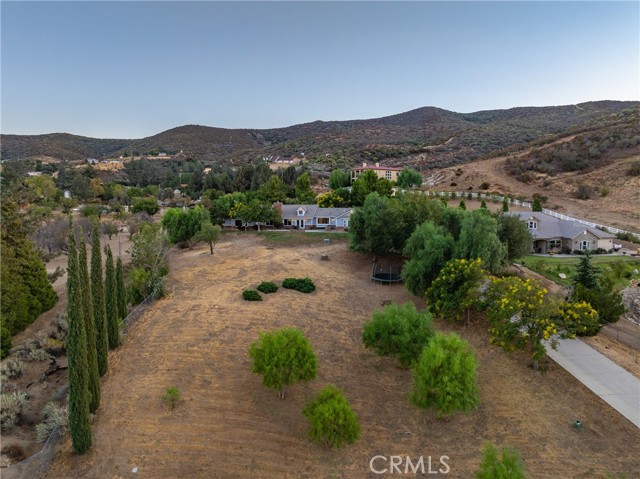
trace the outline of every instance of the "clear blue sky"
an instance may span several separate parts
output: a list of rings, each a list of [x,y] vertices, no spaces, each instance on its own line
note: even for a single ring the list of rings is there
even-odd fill
[[[1,2],[1,132],[29,134],[65,132],[98,137],[139,138],[187,123],[232,128],[272,128],[313,121],[380,117],[424,106],[435,106],[460,112],[523,106],[563,105],[593,100],[640,100],[640,4],[636,2],[280,2]]]

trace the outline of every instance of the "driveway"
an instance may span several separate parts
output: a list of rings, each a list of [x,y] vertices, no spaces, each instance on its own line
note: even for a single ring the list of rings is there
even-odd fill
[[[560,340],[557,351],[547,345],[547,355],[575,377],[596,394],[633,423],[640,428],[640,380],[579,339]]]

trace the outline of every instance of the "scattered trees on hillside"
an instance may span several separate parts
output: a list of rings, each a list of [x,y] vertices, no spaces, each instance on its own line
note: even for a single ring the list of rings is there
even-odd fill
[[[416,406],[424,408],[434,408],[439,417],[452,415],[456,410],[465,412],[475,409],[479,402],[479,398],[477,386],[477,361],[474,353],[466,341],[462,340],[456,333],[445,335],[437,332],[423,350],[418,360],[413,367],[413,389],[411,400]]]
[[[293,328],[285,328],[277,331],[260,333],[259,340],[253,343],[249,349],[249,354],[252,360],[252,372],[262,375],[265,387],[279,390],[279,397],[284,400],[285,394],[285,387],[300,381],[308,382],[316,378],[318,363],[310,343],[300,330]]]
[[[426,311],[418,312],[413,302],[408,302],[402,305],[392,304],[386,306],[381,310],[374,311],[371,320],[365,323],[363,329],[363,340],[365,347],[374,349],[378,355],[389,355],[397,358],[402,366],[409,367],[415,362],[434,333],[431,324],[431,315]]]
[[[338,448],[346,444],[354,443],[358,439],[360,432],[359,420],[341,391],[335,385],[329,384],[322,389],[317,395],[308,402],[303,411],[309,422],[309,429],[308,433],[310,438],[331,448]]]

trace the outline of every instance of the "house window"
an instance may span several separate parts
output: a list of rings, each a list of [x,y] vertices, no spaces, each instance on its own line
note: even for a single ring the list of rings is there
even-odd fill
[[[583,240],[579,242],[579,248],[580,250],[585,251],[590,249],[590,241],[588,240]]]
[[[528,224],[528,229],[537,229],[537,223],[534,221],[529,221]]]
[[[320,225],[328,225],[329,223],[329,218],[317,218],[317,224]]]
[[[291,220],[287,219],[283,219],[283,225],[286,226],[291,226]]]
[[[561,240],[550,240],[549,243],[549,248],[552,249],[557,249],[561,248],[561,244],[562,244]]]
[[[390,170],[386,170],[388,171],[385,171],[385,179],[390,180],[392,179],[392,172]]]
[[[300,208],[297,211],[297,216],[304,216],[305,212],[304,209]]]

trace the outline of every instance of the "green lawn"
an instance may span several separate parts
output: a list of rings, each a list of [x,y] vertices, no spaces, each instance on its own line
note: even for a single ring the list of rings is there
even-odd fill
[[[269,243],[276,245],[292,245],[290,246],[300,245],[323,244],[325,238],[329,238],[332,242],[347,242],[348,233],[344,232],[308,232],[292,230],[290,231],[268,231],[256,232],[258,231],[236,232],[232,234],[254,234],[263,237]]]
[[[580,256],[562,257],[528,255],[517,261],[517,262],[538,273],[562,285],[567,286],[571,284],[571,279],[575,266],[579,261]],[[616,286],[623,286],[627,285],[634,269],[640,269],[640,258],[636,257],[622,256],[600,256],[596,255],[591,258],[592,264],[596,265],[604,272],[611,272],[614,268],[618,268],[616,276]],[[617,263],[624,264],[624,268],[615,266],[611,266]],[[562,273],[566,274],[566,279],[563,279],[558,276]]]

